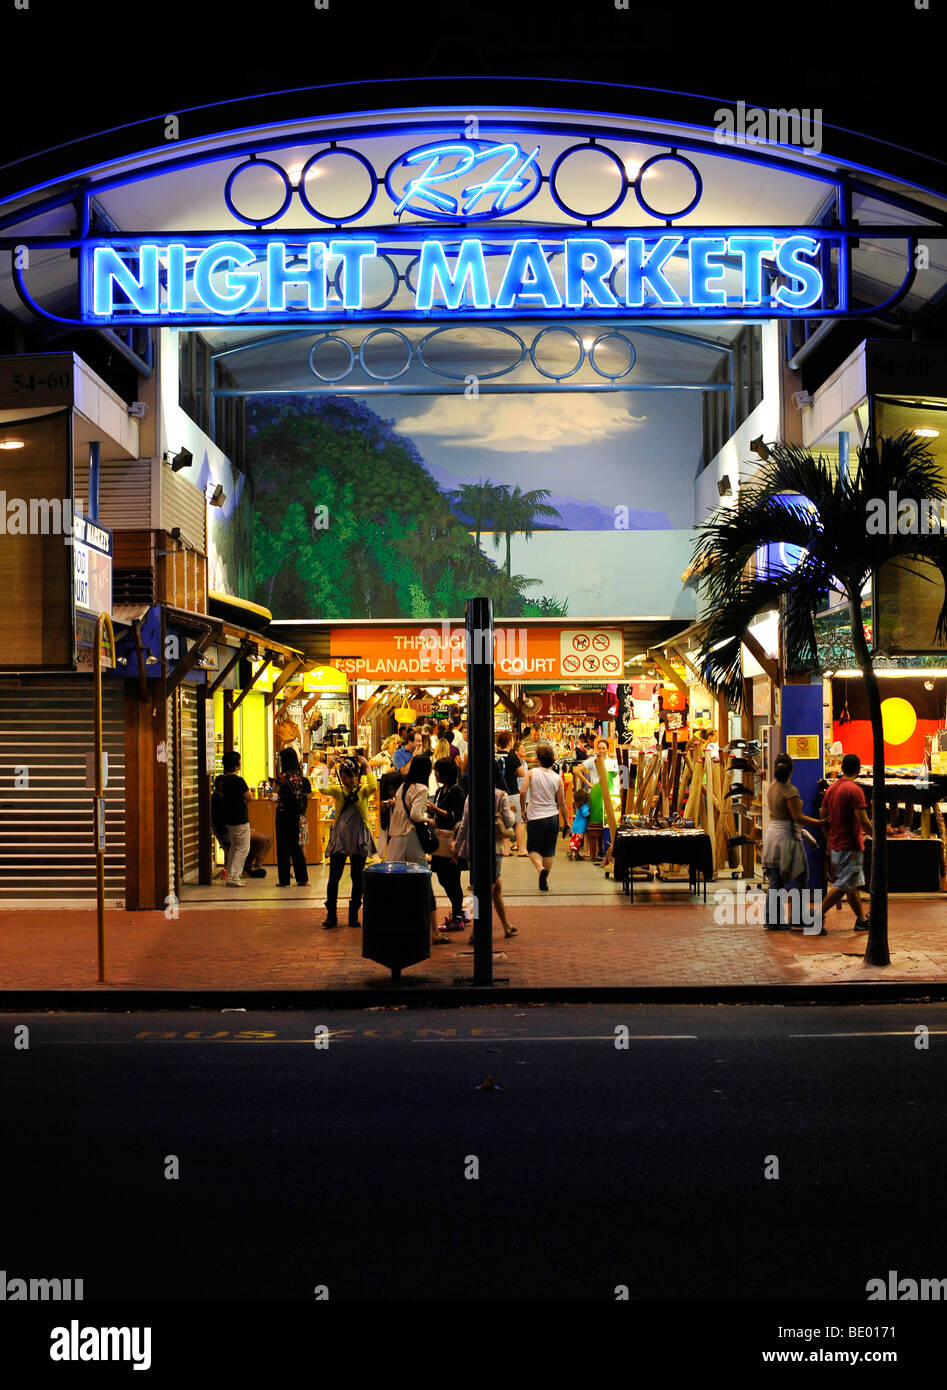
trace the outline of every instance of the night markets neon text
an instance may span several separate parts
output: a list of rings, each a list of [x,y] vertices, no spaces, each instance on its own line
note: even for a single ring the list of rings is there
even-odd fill
[[[826,247],[802,230],[789,235],[723,231],[710,235],[671,231],[610,241],[587,235],[564,235],[560,240],[521,238],[503,244],[478,235],[420,239],[411,278],[413,301],[408,310],[429,317],[446,311],[512,315],[560,311],[621,312],[646,310],[657,314],[692,309],[724,315],[772,311],[804,313],[824,304],[825,286],[819,260]],[[301,320],[340,313],[373,315],[372,266],[377,259],[398,253],[399,247],[380,249],[376,240],[348,234],[324,241],[255,236],[194,246],[185,242],[85,243],[82,252],[83,317],[86,322],[204,322],[243,316]]]

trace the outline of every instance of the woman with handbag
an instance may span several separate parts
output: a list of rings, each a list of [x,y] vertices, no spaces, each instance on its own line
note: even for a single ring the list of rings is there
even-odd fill
[[[431,869],[450,900],[451,910],[444,922],[443,931],[460,931],[465,925],[460,865],[451,857],[454,829],[462,818],[465,799],[464,794],[458,784],[458,767],[456,761],[448,756],[435,762],[434,772],[439,787],[427,808],[433,812],[435,828],[439,843],[431,858]]]
[[[336,913],[339,883],[347,859],[350,865],[351,887],[348,920],[349,927],[358,927],[362,897],[363,873],[367,857],[376,851],[370,825],[372,798],[377,784],[368,760],[362,756],[342,760],[337,769],[338,785],[318,788],[320,795],[333,798],[335,818],[326,848],[330,869],[327,887],[325,930],[338,926]]]
[[[515,816],[509,796],[502,788],[494,788],[495,821],[494,864],[494,881],[492,891],[492,902],[503,928],[505,938],[517,935],[517,928],[509,923],[502,894],[501,880],[502,842],[514,834]],[[464,869],[468,868],[469,852],[469,796],[465,801],[463,814],[455,836],[453,856]],[[468,944],[473,944],[475,937],[471,934]]]
[[[803,923],[802,894],[808,884],[808,866],[802,836],[802,826],[822,829],[821,821],[803,814],[801,794],[790,781],[793,763],[789,754],[779,753],[773,765],[774,778],[767,790],[769,824],[762,845],[762,863],[768,883],[765,905],[765,927],[770,930],[801,929]],[[782,904],[788,901],[790,908],[790,923],[782,921]],[[779,895],[789,890],[785,897]]]
[[[391,808],[385,860],[416,863],[428,866],[427,854],[436,846],[436,837],[433,833],[434,818],[428,815],[428,786],[431,773],[431,759],[416,752],[406,769],[400,790],[395,794]],[[430,924],[432,944],[443,942],[447,939],[437,932],[436,903],[432,886],[430,892]],[[434,843],[427,850],[422,844],[418,831],[421,826],[426,827]]]

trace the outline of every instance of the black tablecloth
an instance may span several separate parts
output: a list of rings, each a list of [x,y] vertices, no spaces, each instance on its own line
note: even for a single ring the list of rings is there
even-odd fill
[[[688,864],[691,891],[697,891],[697,874],[703,874],[705,900],[707,880],[714,875],[713,849],[710,837],[705,831],[696,830],[620,830],[616,833],[614,852],[615,878],[622,883],[625,890],[633,897],[632,869],[643,865],[672,864]]]
[[[908,893],[912,892],[935,893],[940,891],[941,844],[939,837],[923,838],[894,836],[886,838],[887,854],[887,876],[889,892]],[[866,836],[864,866],[866,891],[870,886],[872,839]]]
[[[909,779],[892,779],[885,782],[885,800],[887,805],[898,804],[910,804],[923,807],[931,807],[940,801],[947,800],[947,783],[943,780],[933,780],[925,787],[918,787]],[[872,784],[870,779],[858,778],[858,785],[862,787],[870,810],[872,803]]]

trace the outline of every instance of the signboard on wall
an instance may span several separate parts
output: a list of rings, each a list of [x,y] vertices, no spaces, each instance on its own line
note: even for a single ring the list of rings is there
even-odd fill
[[[943,397],[947,391],[947,344],[935,341],[927,342],[879,340],[868,339],[865,346],[868,391],[873,394],[891,395],[904,394],[913,397]]]
[[[794,761],[801,760],[811,760],[819,757],[820,749],[820,738],[818,732],[800,735],[786,735],[786,752]]]
[[[424,684],[466,682],[466,635],[464,626],[446,624],[398,628],[358,627],[332,629],[330,640],[331,662],[351,678],[382,683],[415,679]],[[495,627],[494,632],[494,667],[497,681],[562,681],[569,684],[599,684],[623,671],[623,635],[619,628]]]
[[[837,292],[823,278],[821,263],[842,241],[832,232],[810,227],[773,232],[727,228],[714,229],[713,235],[688,227],[644,233],[612,226],[531,238],[495,224],[486,232],[471,228],[441,236],[426,229],[411,248],[418,268],[406,283],[412,302],[388,313],[393,317],[445,317],[461,311],[466,319],[577,312],[592,316],[690,316],[697,308],[704,317],[758,318],[762,312],[784,316],[842,307]],[[163,324],[177,327],[219,323],[222,315],[234,322],[316,323],[339,317],[385,318],[385,311],[373,307],[372,285],[406,243],[402,239],[339,230],[324,239],[295,233],[249,231],[231,238],[182,233],[169,239],[152,237],[88,238],[79,246],[81,317],[84,324]]]
[[[770,713],[770,680],[766,676],[753,678],[753,687],[752,712],[755,717],[768,718]]]
[[[74,379],[74,360],[72,352],[0,357],[0,409],[21,411],[71,405],[73,401]]]
[[[73,518],[74,600],[77,613],[87,613],[96,617],[101,613],[112,614],[112,571],[113,539],[111,529],[100,526],[82,515]]]
[[[335,691],[346,692],[348,687],[348,681],[344,673],[329,665],[304,672],[302,678],[303,690],[307,693],[318,693]]]

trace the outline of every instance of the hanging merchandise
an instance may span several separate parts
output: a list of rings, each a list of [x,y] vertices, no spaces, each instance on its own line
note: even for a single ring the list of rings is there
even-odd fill
[[[848,709],[847,691],[848,683],[846,679],[843,688],[843,706],[837,721],[841,726],[851,722],[851,716]]]

